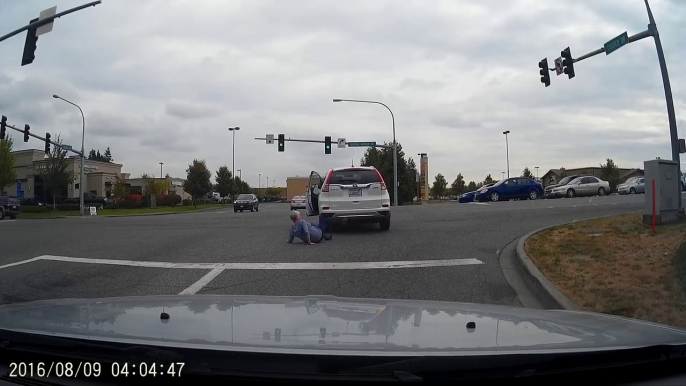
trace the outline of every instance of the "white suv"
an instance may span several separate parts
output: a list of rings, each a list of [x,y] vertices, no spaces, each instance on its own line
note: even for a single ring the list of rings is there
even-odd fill
[[[320,215],[332,221],[371,221],[379,223],[381,230],[388,230],[390,226],[390,197],[385,183],[380,173],[373,167],[346,167],[331,169],[323,180],[317,172],[311,172],[307,192],[307,205],[307,216]]]

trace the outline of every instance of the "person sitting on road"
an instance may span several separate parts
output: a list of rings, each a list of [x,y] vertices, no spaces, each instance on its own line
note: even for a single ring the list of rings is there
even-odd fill
[[[294,224],[291,228],[288,240],[288,243],[292,243],[295,237],[297,237],[307,244],[313,245],[322,241],[323,240],[332,240],[332,235],[324,234],[320,228],[311,224],[307,221],[303,220],[299,211],[295,210],[290,213],[290,218]]]

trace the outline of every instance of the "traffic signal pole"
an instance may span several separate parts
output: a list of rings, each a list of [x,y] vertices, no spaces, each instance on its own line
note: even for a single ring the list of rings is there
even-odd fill
[[[322,140],[317,140],[297,139],[285,138],[284,141],[296,142],[313,143],[326,143],[326,141]],[[373,147],[384,148],[388,148],[392,149],[395,147],[392,145],[381,145],[377,144]],[[260,138],[256,137],[255,140],[260,140],[264,141],[268,139],[266,137]],[[353,141],[348,141],[351,142]]]
[[[39,140],[46,142],[46,146],[48,144],[56,146],[64,149],[65,145],[51,141],[50,137],[46,138],[40,136],[32,133],[30,131],[27,133],[23,130],[9,124],[6,124],[4,127],[9,128],[28,136],[33,137]],[[82,152],[75,150],[71,148],[67,148],[66,151],[70,151],[78,155],[82,156],[83,154]]]
[[[51,23],[56,19],[71,13],[84,9],[88,7],[95,6],[101,4],[101,0],[100,0],[82,5],[59,13],[47,18],[33,22],[7,34],[1,37],[0,38],[0,42],[29,29],[34,30],[41,26]]]

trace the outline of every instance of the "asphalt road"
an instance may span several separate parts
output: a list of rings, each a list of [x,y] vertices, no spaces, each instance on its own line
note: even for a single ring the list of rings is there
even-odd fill
[[[507,283],[498,262],[498,254],[504,246],[532,230],[546,226],[594,217],[643,210],[644,195],[463,204],[451,203],[392,208],[392,222],[390,231],[380,231],[375,224],[352,225],[333,231],[333,240],[310,246],[297,240],[292,244],[286,243],[290,222],[288,204],[261,204],[259,212],[233,213],[229,206],[211,211],[160,216],[71,218],[65,219],[0,221],[0,303],[56,298],[81,298],[189,293],[208,294],[307,295],[460,301],[512,305],[520,305],[514,292]]]

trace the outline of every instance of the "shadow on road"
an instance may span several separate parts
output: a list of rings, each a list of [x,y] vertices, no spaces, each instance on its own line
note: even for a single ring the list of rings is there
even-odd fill
[[[329,225],[329,233],[334,234],[374,234],[382,232],[380,229],[378,224],[374,223],[356,222],[344,224],[335,224],[333,223]]]

